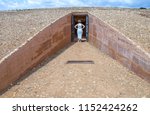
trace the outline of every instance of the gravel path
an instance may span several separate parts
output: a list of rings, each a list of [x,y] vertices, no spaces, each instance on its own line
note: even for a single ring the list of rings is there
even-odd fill
[[[85,41],[84,43],[76,43],[71,45],[58,53],[52,58],[48,59],[36,69],[35,69],[22,81],[18,83],[6,92],[0,97],[150,97],[150,84],[145,81],[128,70],[117,62],[106,55],[102,53]],[[66,64],[66,61],[77,60],[83,61],[90,60],[94,62],[94,64],[77,63],[75,64]]]
[[[51,23],[55,20],[69,13],[74,12],[82,11],[85,12],[89,12],[104,21],[116,28],[138,44],[139,45],[145,50],[150,53],[150,10],[141,10],[121,9],[116,9],[106,8],[108,9],[100,8],[71,8],[73,9],[70,8],[66,9],[50,9],[32,10],[18,11],[14,11],[0,12],[0,59],[1,59],[13,50],[19,46],[23,43],[30,37],[32,36],[43,28]]]

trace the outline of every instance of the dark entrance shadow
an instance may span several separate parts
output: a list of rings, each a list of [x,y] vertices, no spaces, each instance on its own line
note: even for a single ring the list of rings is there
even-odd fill
[[[67,64],[94,64],[94,61],[90,60],[70,60],[65,63]]]

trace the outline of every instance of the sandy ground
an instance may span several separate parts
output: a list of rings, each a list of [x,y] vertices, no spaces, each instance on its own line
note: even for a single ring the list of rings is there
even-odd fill
[[[83,12],[89,12],[107,23],[111,25],[123,33],[138,44],[139,45],[146,51],[150,53],[150,10],[142,10],[122,9],[102,8],[70,8],[66,9],[44,9],[16,11],[0,11],[0,59],[1,59],[5,56],[23,43],[32,36],[38,32],[43,28],[50,24],[57,19],[58,19],[69,13],[74,12],[82,11]]]
[[[117,62],[106,55],[99,51],[88,43],[84,42],[85,43],[78,43],[72,44],[66,48],[62,50],[52,57],[48,59],[36,68],[34,68],[30,74],[26,75],[26,78],[22,81],[18,83],[6,92],[0,97],[150,97],[150,84],[139,77],[121,65]],[[86,61],[88,60],[95,62],[93,64],[81,63],[67,64],[68,61]]]

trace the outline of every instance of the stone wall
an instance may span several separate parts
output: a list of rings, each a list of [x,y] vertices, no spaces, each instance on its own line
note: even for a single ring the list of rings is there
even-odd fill
[[[29,70],[30,70],[37,65],[47,57],[51,56],[52,55],[64,47],[71,42],[71,14],[68,14],[48,26],[31,38],[17,49],[16,49],[7,56],[0,60],[0,92],[7,88],[10,85],[18,79],[23,75]],[[87,14],[89,15],[89,43],[93,45],[114,59],[118,61],[123,65],[133,71],[138,75],[147,80],[150,82],[150,55],[144,51],[138,46],[128,38],[109,25],[105,23],[91,14]]]
[[[94,16],[90,14],[89,15],[89,42],[100,50],[107,54],[114,59],[118,61],[123,65],[131,70],[141,77],[149,81],[150,83],[150,55],[146,52],[144,51],[132,41],[128,38],[109,25],[105,23],[99,19]],[[101,61],[103,61],[102,59]]]
[[[0,92],[7,88],[8,86],[18,79],[29,70],[31,69],[38,64],[47,57],[52,55],[65,46],[70,43],[71,39],[71,14],[70,14],[61,18],[42,30],[33,37],[28,40],[27,42],[22,45],[17,49],[16,49],[11,53],[0,61]]]

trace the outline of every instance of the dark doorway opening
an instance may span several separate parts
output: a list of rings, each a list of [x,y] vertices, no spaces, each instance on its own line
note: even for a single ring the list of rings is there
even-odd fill
[[[81,20],[81,23],[84,25],[86,25],[86,16],[74,16],[75,25],[78,24],[78,20]],[[85,27],[83,30],[83,34],[82,37],[85,38],[86,38],[86,33],[85,29],[86,31]],[[75,29],[75,36],[73,37],[77,38],[77,29]]]
[[[83,30],[83,34],[82,37],[84,40],[85,38],[87,42],[88,40],[88,28],[89,24],[88,15],[86,14],[81,14],[83,15],[78,14],[74,14],[73,16],[72,14],[72,31],[71,36],[72,34],[71,39],[72,40],[70,41],[75,42],[78,40],[77,37],[77,29],[74,28],[74,27],[78,22],[78,20],[81,20],[81,23],[86,26],[85,27]]]

